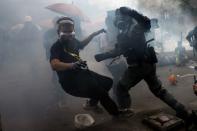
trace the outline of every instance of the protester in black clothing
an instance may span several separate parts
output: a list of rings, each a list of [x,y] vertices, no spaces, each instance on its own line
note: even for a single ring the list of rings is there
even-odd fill
[[[52,69],[56,71],[58,75],[59,81],[63,89],[68,93],[74,96],[81,97],[90,98],[90,100],[87,104],[87,106],[93,107],[97,106],[99,100],[101,104],[109,113],[110,114],[114,116],[118,116],[121,114],[125,114],[129,115],[129,113],[121,112],[118,109],[116,105],[113,100],[112,100],[108,94],[113,82],[112,79],[109,78],[105,76],[100,75],[88,69],[87,66],[86,62],[81,60],[79,56],[79,51],[85,47],[95,36],[105,31],[101,30],[94,33],[89,36],[88,38],[81,42],[74,38],[74,24],[73,20],[67,17],[65,17],[60,19],[57,22],[59,26],[58,27],[58,31],[59,39],[54,44],[51,48],[51,52],[50,61]]]

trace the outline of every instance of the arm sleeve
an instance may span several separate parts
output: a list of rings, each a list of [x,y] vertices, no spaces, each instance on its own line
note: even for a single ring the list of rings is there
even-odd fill
[[[54,59],[60,59],[60,53],[59,52],[61,51],[59,51],[57,46],[53,45],[50,50],[50,61]]]
[[[136,11],[134,10],[133,9],[130,13],[130,16],[137,20],[137,22],[145,28],[145,30],[148,30],[146,31],[150,30],[151,26],[151,23],[149,18],[145,16],[144,16]]]
[[[110,58],[114,58],[121,55],[121,52],[119,50],[115,49],[113,50],[112,50],[108,52],[100,54],[95,55],[95,58],[97,62],[99,62]]]
[[[76,40],[78,47],[78,49],[82,50],[86,45],[85,45],[81,42],[78,40]]]

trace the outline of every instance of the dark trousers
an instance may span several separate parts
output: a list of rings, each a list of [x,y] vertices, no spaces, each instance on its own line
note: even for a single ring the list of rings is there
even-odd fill
[[[122,60],[120,61],[118,62],[120,63],[116,63],[111,65],[107,65],[107,67],[112,75],[113,77],[113,87],[116,87],[118,83],[118,82],[123,74],[125,72],[123,71],[127,69],[127,67],[126,63]],[[113,100],[115,100],[117,104],[117,101],[117,100],[115,92],[116,92],[116,88],[111,88],[113,89],[112,92],[112,96]]]
[[[109,78],[105,76],[100,75],[92,71],[88,70],[79,70],[81,71],[76,71],[73,75],[69,77],[69,80],[64,80],[67,82],[61,82],[61,84],[64,90],[68,93],[74,96],[88,98],[92,99],[90,101],[90,103],[93,105],[98,103],[99,100],[101,104],[111,115],[118,115],[118,108],[114,101],[111,99],[108,93],[108,92],[112,86],[113,82],[112,79]]]
[[[149,88],[154,95],[159,98],[176,111],[178,116],[182,118],[182,119],[186,119],[188,115],[188,113],[184,106],[180,103],[164,88],[163,88],[161,83],[159,79],[157,78],[156,73],[156,66],[152,64],[144,63],[143,63],[139,65],[130,66],[125,72],[118,84],[116,88],[116,92],[118,103],[121,109],[122,108],[129,108],[131,105],[131,99],[129,93],[130,88],[133,87],[142,80],[146,80],[145,81],[148,85]]]

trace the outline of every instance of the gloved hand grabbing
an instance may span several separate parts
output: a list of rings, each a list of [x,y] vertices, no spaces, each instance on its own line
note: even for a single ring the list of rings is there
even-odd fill
[[[98,34],[102,33],[106,33],[107,31],[104,29],[102,29],[97,32]]]
[[[104,29],[100,29],[102,30],[99,30],[93,33],[93,36],[96,36],[100,34],[101,33],[106,33],[106,30]]]
[[[74,63],[73,64],[72,69],[87,69],[87,65],[86,61],[78,61]]]

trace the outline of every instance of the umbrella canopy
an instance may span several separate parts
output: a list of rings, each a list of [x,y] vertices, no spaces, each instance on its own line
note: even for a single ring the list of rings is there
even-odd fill
[[[52,19],[46,19],[44,20],[43,20],[38,23],[41,27],[47,28],[51,28],[55,25],[54,24]]]
[[[72,4],[58,3],[54,4],[53,4],[46,7],[48,9],[57,13],[68,16],[69,17],[76,17],[80,19],[82,21],[84,21],[89,22],[89,18],[85,15],[84,14],[78,7]]]

